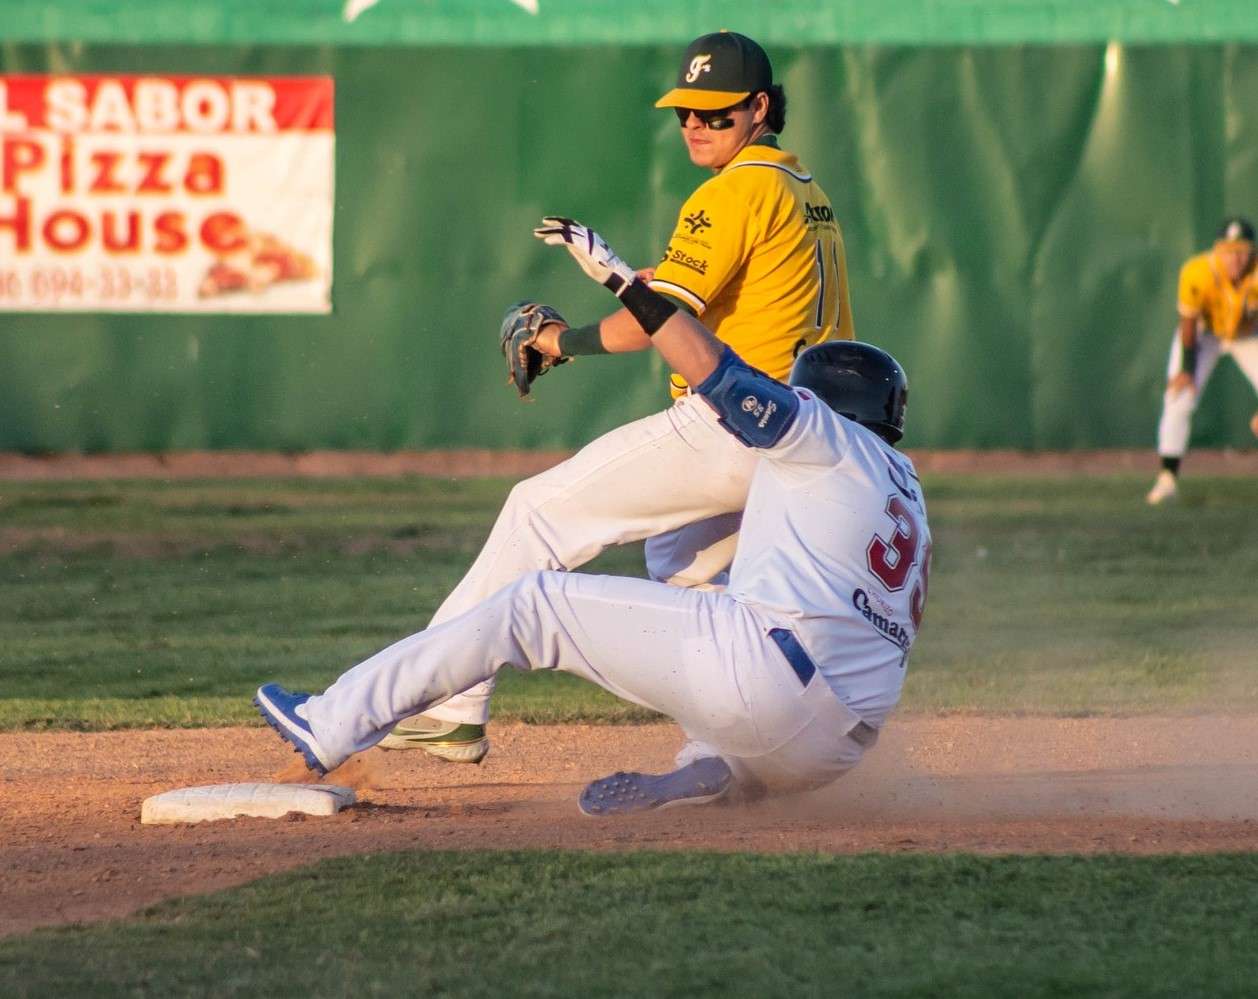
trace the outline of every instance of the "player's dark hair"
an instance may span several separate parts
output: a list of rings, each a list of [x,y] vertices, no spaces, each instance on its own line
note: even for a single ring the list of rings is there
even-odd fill
[[[769,130],[778,135],[784,130],[786,118],[787,100],[783,86],[779,84],[773,84],[764,92],[768,98],[769,104],[765,120]]]

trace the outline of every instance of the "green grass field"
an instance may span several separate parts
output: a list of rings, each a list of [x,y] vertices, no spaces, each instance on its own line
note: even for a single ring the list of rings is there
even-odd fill
[[[218,894],[169,902],[124,921],[48,930],[0,941],[0,995],[800,996],[1250,996],[1258,969],[1251,928],[1258,905],[1256,855],[1163,858],[519,853],[416,852],[333,860]],[[52,483],[0,483],[0,729],[258,724],[248,699],[262,680],[315,689],[375,649],[421,627],[480,546],[508,482],[411,480]],[[1012,479],[933,476],[926,483],[936,550],[926,625],[909,671],[904,712],[1142,713],[1214,708],[1258,710],[1254,623],[1258,618],[1258,481],[1190,479],[1180,507],[1150,510],[1142,504],[1144,477]],[[507,672],[495,704],[498,719],[632,721],[645,717],[571,677]],[[605,554],[590,570],[637,575],[642,555],[638,546]]]
[[[1251,855],[1189,858],[889,856],[416,852],[340,859],[215,895],[166,903],[125,922],[40,932],[0,943],[0,995],[321,996],[898,996],[1118,997],[1251,996],[1258,971],[1251,921],[1258,904],[1258,859]]]
[[[0,483],[0,728],[97,728],[254,723],[250,693],[263,680],[316,689],[379,648],[421,627],[479,548],[509,482],[415,480],[56,483]],[[1258,620],[1258,482],[1241,479],[1189,479],[1185,503],[1173,509],[1147,509],[1140,500],[1146,481],[1134,477],[1014,479],[934,476],[926,482],[936,549],[927,616],[905,688],[902,710],[1080,714],[1258,707],[1254,622]],[[506,673],[495,706],[499,719],[633,721],[645,715],[568,676]],[[642,551],[635,546],[606,553],[588,570],[639,575]]]

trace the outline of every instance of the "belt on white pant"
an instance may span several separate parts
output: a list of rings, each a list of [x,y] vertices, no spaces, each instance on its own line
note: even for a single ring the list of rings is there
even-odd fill
[[[819,670],[792,632],[783,628],[773,628],[767,633],[781,651],[802,684],[807,687]],[[859,721],[845,734],[864,748],[868,748],[876,742],[879,730],[863,721]]]

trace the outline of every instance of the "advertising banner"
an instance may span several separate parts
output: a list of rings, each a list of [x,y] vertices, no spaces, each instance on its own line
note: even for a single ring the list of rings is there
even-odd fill
[[[0,74],[0,311],[50,311],[221,313],[325,313],[331,311],[334,180],[334,87],[332,77],[223,77]]]

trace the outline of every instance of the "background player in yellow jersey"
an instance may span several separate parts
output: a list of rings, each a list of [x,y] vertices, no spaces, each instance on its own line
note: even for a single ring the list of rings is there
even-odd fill
[[[785,127],[786,97],[761,46],[743,35],[722,32],[699,37],[685,52],[675,86],[656,105],[675,110],[691,160],[714,173],[685,203],[650,286],[693,314],[749,363],[784,381],[800,349],[831,337],[854,339],[842,235],[828,198],[796,156],[778,147],[777,135]],[[733,557],[741,515],[758,456],[722,429],[712,408],[674,377],[672,408],[606,433],[563,463],[514,487],[479,557],[431,620],[434,626],[463,613],[529,571],[577,569],[609,545],[644,540],[650,577],[683,586],[718,584]],[[424,714],[401,722],[381,744],[386,749],[418,748],[450,761],[480,762],[489,747],[484,731],[492,685],[486,682]],[[551,357],[646,350],[652,342],[628,310],[621,309],[593,324],[572,329],[560,320],[544,326],[533,347]],[[689,746],[683,765],[703,748]]]
[[[1255,233],[1251,222],[1236,216],[1223,222],[1211,251],[1191,257],[1181,268],[1178,295],[1179,322],[1172,344],[1168,368],[1168,379],[1158,431],[1158,447],[1162,468],[1146,500],[1155,506],[1177,497],[1180,462],[1188,446],[1193,412],[1222,353],[1230,354],[1258,392],[1258,290],[1258,273],[1255,268]],[[1258,436],[1258,412],[1249,425]]]

